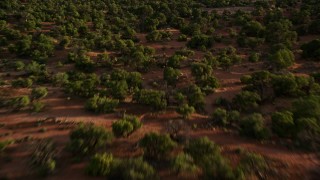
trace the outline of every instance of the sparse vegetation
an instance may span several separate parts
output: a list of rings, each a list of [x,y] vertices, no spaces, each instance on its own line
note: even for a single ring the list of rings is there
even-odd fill
[[[320,6],[318,1],[278,0],[269,1],[257,0],[179,0],[165,1],[155,0],[125,1],[90,0],[82,1],[60,0],[0,0],[0,127],[0,159],[5,168],[1,172],[0,179],[22,179],[36,177],[33,173],[38,172],[43,176],[57,172],[53,178],[64,179],[65,172],[86,171],[87,175],[108,179],[260,179],[316,178],[311,173],[316,167],[318,159],[296,156],[299,147],[315,158],[320,148],[320,74],[319,68],[320,44]],[[57,143],[41,140],[51,136]],[[14,138],[14,146],[7,142],[7,138]],[[82,178],[86,174],[77,172],[77,178]],[[70,130],[70,143],[65,141]],[[31,154],[31,163],[25,158]],[[238,145],[238,149],[233,152],[233,147]],[[19,172],[21,167],[30,167]],[[113,136],[118,137],[111,141]],[[242,145],[248,148],[247,152]]]

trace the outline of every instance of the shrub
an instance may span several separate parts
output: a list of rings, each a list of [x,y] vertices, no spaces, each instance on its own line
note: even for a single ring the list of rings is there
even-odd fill
[[[240,110],[249,111],[254,110],[254,109],[258,108],[259,105],[258,104],[261,100],[260,96],[257,93],[248,91],[242,91],[233,98],[233,102],[237,108],[238,107]]]
[[[110,179],[116,179],[131,180],[135,179],[136,180],[140,180],[157,179],[156,173],[155,169],[141,158],[135,158],[133,159],[123,160],[117,163],[113,163],[115,164],[110,176],[107,177]]]
[[[113,112],[115,107],[118,105],[119,101],[114,99],[112,99],[105,97],[101,97],[97,95],[93,95],[95,96],[86,101],[85,107],[87,110],[92,111],[98,113],[108,113]]]
[[[260,58],[260,54],[255,52],[254,52],[250,54],[248,59],[250,63],[251,62],[258,62]]]
[[[40,88],[36,88],[32,89],[31,95],[32,99],[41,99],[47,96],[48,92],[47,88],[43,87],[38,87]]]
[[[29,78],[25,79],[19,78],[16,80],[12,81],[12,87],[17,88],[29,88],[31,87],[33,83],[32,79]]]
[[[111,173],[113,160],[114,160],[112,154],[102,153],[104,154],[95,154],[91,159],[89,164],[86,169],[87,173],[92,176],[106,176],[110,174]]]
[[[253,153],[245,152],[243,156],[242,154],[238,168],[248,176],[252,177],[251,176],[253,175],[257,177],[261,177],[262,174],[263,176],[268,167],[267,164],[266,160],[261,155]]]
[[[226,126],[228,123],[228,115],[226,110],[221,108],[216,108],[212,115],[212,117],[213,121],[219,124],[219,125]]]
[[[53,82],[54,84],[59,86],[67,84],[69,82],[68,78],[69,80],[69,77],[67,73],[63,72],[60,72],[56,74],[53,76]]]
[[[234,110],[229,112],[228,113],[228,122],[232,124],[237,124],[239,122],[240,118],[240,113],[238,111]]]
[[[189,42],[187,44],[188,47],[194,49],[204,49],[211,48],[213,44],[213,38],[206,35],[200,34],[202,35],[197,35],[193,36]]]
[[[234,175],[231,167],[228,163],[223,157],[220,152],[220,148],[206,137],[202,137],[204,138],[195,139],[191,141],[185,146],[184,151],[192,156],[196,163],[197,164],[203,169],[203,175],[202,179],[233,179]]]
[[[152,107],[156,110],[162,110],[166,108],[167,106],[167,102],[165,96],[165,92],[161,91],[153,90],[142,89],[134,94],[133,99],[135,101],[139,103],[144,105],[148,105]]]
[[[269,58],[271,62],[278,70],[285,69],[293,65],[295,60],[295,57],[293,53],[288,49],[281,49],[272,54]]]
[[[295,78],[292,74],[287,74],[289,75],[276,75],[272,77],[272,86],[276,95],[279,96],[283,95],[288,96],[292,96],[297,95],[298,87],[298,85]]]
[[[16,61],[14,65],[14,69],[17,71],[21,71],[24,70],[25,66],[25,64],[21,61]]]
[[[103,127],[94,125],[92,124],[80,124],[71,132],[70,137],[70,141],[68,145],[68,149],[75,155],[79,156],[83,156],[89,154],[102,147],[106,145],[106,143],[112,140],[112,134]]]
[[[309,96],[307,97],[301,98],[294,101],[292,105],[292,110],[294,117],[294,119],[305,118],[314,118],[319,119],[320,115],[320,97],[318,96]]]
[[[183,42],[181,41],[187,41],[187,35],[181,34],[180,36],[179,34],[177,41]]]
[[[184,119],[188,119],[192,113],[196,112],[195,111],[194,107],[190,106],[187,104],[183,104],[183,105],[178,107],[176,111],[183,116]]]
[[[305,148],[306,149],[315,151],[319,151],[320,147],[320,126],[318,121],[314,118],[301,118],[296,120],[297,128],[298,128],[297,141],[301,147]]]
[[[191,85],[187,90],[187,98],[190,106],[193,106],[195,109],[200,110],[204,110],[204,104],[205,98],[204,94],[199,87],[195,85]]]
[[[31,155],[31,164],[36,168],[37,168],[39,174],[43,176],[45,176],[51,173],[55,170],[56,165],[56,161],[55,161],[57,154],[57,150],[54,144],[51,140],[42,140],[36,144]]]
[[[176,54],[174,55],[169,58],[167,63],[168,67],[176,68],[180,68],[181,64],[181,62],[186,60],[187,59],[186,57],[181,55],[176,55]]]
[[[146,38],[148,42],[159,42],[167,40],[170,40],[172,35],[170,32],[160,31],[156,30],[154,31],[153,31],[146,35]]]
[[[240,134],[245,136],[261,140],[264,139],[266,139],[268,136],[268,131],[265,126],[264,121],[264,119],[261,114],[255,113],[246,117],[240,121]]]
[[[45,104],[41,102],[37,101],[38,102],[33,102],[32,105],[32,111],[34,112],[38,112],[42,111],[45,106]]]
[[[12,98],[10,101],[10,107],[11,107],[15,110],[19,110],[26,107],[30,104],[30,98],[27,96],[19,96],[21,97]]]
[[[292,113],[288,111],[283,111],[285,112],[275,112],[272,116],[272,131],[278,135],[280,137],[291,137],[293,134],[295,129],[294,118],[293,120],[293,115]]]
[[[180,76],[181,76],[181,72],[177,69],[172,68],[170,67],[166,67],[164,70],[163,74],[163,78],[167,83],[169,85],[173,85],[175,86],[178,81]]]
[[[185,147],[184,150],[186,153],[191,155],[197,164],[200,164],[207,158],[211,155],[219,154],[220,152],[220,150],[218,146],[207,138],[208,137],[203,137],[201,138],[195,139],[190,141]]]
[[[142,123],[137,116],[131,115],[125,115],[123,119],[121,119],[127,121],[131,123],[133,127],[133,130],[136,130],[142,127]]]
[[[168,154],[176,145],[176,143],[175,142],[171,140],[170,136],[168,134],[162,135],[155,133],[152,132],[147,134],[141,139],[139,145],[143,148],[144,152],[144,156],[148,158],[159,160],[162,158],[165,158]]]
[[[134,129],[132,124],[128,121],[122,120],[121,120],[114,122],[112,125],[112,130],[115,136],[119,137],[121,136],[126,137],[131,133],[132,133]]]
[[[128,94],[129,89],[128,86],[127,82],[124,80],[120,81],[114,81],[112,82],[111,91],[112,97],[116,99],[123,100],[125,99]]]
[[[195,163],[193,159],[190,155],[183,153],[181,153],[177,155],[173,161],[172,165],[173,167],[174,172],[176,172],[177,173],[179,177],[191,178],[192,177],[197,177],[198,172],[199,174],[199,169]]]

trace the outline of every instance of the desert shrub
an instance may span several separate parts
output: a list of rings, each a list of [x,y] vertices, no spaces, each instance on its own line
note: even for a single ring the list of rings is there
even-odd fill
[[[14,68],[16,71],[20,71],[24,70],[25,66],[25,64],[21,61],[16,61],[14,64]]]
[[[234,174],[231,167],[228,162],[224,159],[220,152],[220,148],[206,137],[201,138],[195,139],[191,141],[185,146],[184,151],[192,156],[197,165],[198,165],[202,168],[203,172],[203,179],[232,179],[234,178]]]
[[[100,83],[98,76],[95,74],[87,74],[75,72],[70,72],[68,76],[69,76],[69,82],[64,85],[64,89],[66,93],[72,94],[84,97],[90,97],[94,96],[97,91],[97,87]]]
[[[219,52],[217,59],[218,63],[219,61],[219,66],[225,70],[229,70],[231,66],[241,62],[242,60],[242,58],[238,55],[236,53],[236,49],[233,47],[228,47]]]
[[[183,41],[187,41],[187,35],[182,34],[180,35],[179,35],[177,40],[181,42]]]
[[[32,101],[31,107],[32,105],[31,110],[34,112],[38,112],[42,111],[45,106],[45,104],[41,102],[37,101],[33,102]]]
[[[37,76],[42,75],[47,71],[46,66],[44,64],[40,64],[35,61],[32,61],[32,62],[26,65],[25,70],[27,74],[28,72],[28,74]]]
[[[69,77],[67,73],[63,72],[60,72],[56,74],[53,76],[53,83],[58,86],[61,86],[66,84],[70,81],[68,80],[69,78]]]
[[[172,68],[170,67],[166,67],[163,72],[163,79],[168,83],[166,84],[175,86],[178,81],[180,76],[181,76],[181,72],[177,69]]]
[[[213,121],[219,124],[219,125],[226,126],[228,123],[228,114],[226,110],[221,108],[216,108],[212,115],[212,117]]]
[[[79,156],[83,156],[89,154],[102,147],[106,145],[106,143],[112,140],[112,133],[111,133],[103,127],[94,125],[92,124],[79,124],[70,134],[70,141],[68,145],[68,148],[74,155]]]
[[[160,160],[166,157],[170,152],[176,145],[177,144],[173,141],[172,140],[168,134],[163,135],[155,133],[152,132],[147,134],[141,139],[139,143],[140,147],[142,147],[144,152],[144,156],[147,158],[153,159]]]
[[[93,60],[88,56],[84,55],[80,55],[76,57],[75,62],[75,67],[80,70],[86,72],[92,72],[95,66],[95,64]]]
[[[241,135],[257,139],[262,140],[262,139],[266,139],[268,136],[268,131],[265,126],[264,121],[264,119],[261,114],[256,113],[252,113],[254,114],[249,115],[240,121],[240,133]]]
[[[33,151],[31,155],[31,163],[37,170],[40,175],[45,176],[49,174],[53,173],[56,167],[56,161],[55,161],[57,154],[57,150],[54,144],[51,140],[42,140],[36,144],[35,145]]]
[[[190,41],[188,41],[187,46],[190,48],[195,49],[199,49],[204,50],[208,48],[211,48],[213,44],[214,41],[213,38],[203,34],[199,35],[196,35],[192,37]]]
[[[233,110],[231,111],[229,111],[228,114],[228,123],[235,125],[239,123],[240,119],[240,115],[239,111]]]
[[[140,104],[147,105],[151,106],[153,109],[158,110],[162,110],[166,108],[167,106],[167,102],[165,96],[165,92],[161,91],[153,90],[142,89],[134,94],[133,99],[135,101]]]
[[[174,55],[169,58],[167,63],[168,67],[176,68],[180,68],[181,64],[181,62],[185,61],[187,58],[185,56],[174,54],[176,55]]]
[[[211,89],[213,90],[214,89],[220,86],[217,78],[215,78],[212,74],[212,68],[211,66],[204,63],[193,63],[191,67],[191,71],[196,80],[196,83],[205,91]]]
[[[156,42],[167,41],[171,39],[172,34],[169,32],[154,30],[156,31],[153,31],[146,35],[146,37],[147,41],[152,42]]]
[[[184,151],[185,152],[193,157],[193,158],[197,164],[201,164],[205,159],[211,155],[219,154],[220,152],[220,148],[216,144],[211,141],[206,137],[202,137],[204,138],[200,138],[189,141],[189,143],[185,146]]]
[[[258,109],[259,104],[258,104],[261,100],[260,96],[257,93],[248,91],[242,91],[233,98],[233,102],[236,107],[240,110],[244,111],[248,111],[255,110],[257,107]]]
[[[32,89],[31,96],[32,99],[41,99],[47,96],[48,92],[47,88],[43,87],[38,87],[40,88],[36,88]]]
[[[115,122],[112,125],[112,130],[115,136],[119,137],[124,136],[122,137],[126,137],[131,133],[132,133],[134,129],[132,124],[128,121],[123,120],[119,120]]]
[[[11,99],[9,103],[11,108],[14,110],[21,110],[21,109],[26,107],[30,104],[30,100],[29,96],[19,96],[21,97],[16,97]]]
[[[297,135],[296,140],[297,141],[299,146],[303,148],[308,150],[319,151],[320,147],[320,127],[319,122],[317,119],[313,118],[301,118],[296,120],[296,123],[298,131]]]
[[[275,68],[279,70],[288,68],[294,64],[295,58],[294,54],[288,49],[281,49],[275,52],[276,53],[271,54],[269,58],[271,63],[275,66]]]
[[[283,111],[285,112],[275,112],[272,116],[272,131],[276,134],[281,137],[291,137],[293,134],[295,129],[294,118],[293,120],[293,115],[292,113],[288,111]]]
[[[184,104],[180,106],[179,106],[176,111],[181,115],[183,115],[181,116],[185,119],[188,119],[192,113],[196,112],[195,111],[194,107],[188,105],[188,104]]]
[[[292,112],[294,116],[294,119],[305,118],[314,118],[319,119],[320,115],[320,97],[318,96],[307,96],[309,97],[300,98],[296,100],[292,103]]]
[[[266,160],[261,155],[253,153],[245,152],[242,156],[241,154],[240,162],[238,166],[238,167],[247,177],[250,176],[260,177],[265,174],[268,167]]]
[[[114,163],[114,167],[111,173],[108,177],[108,178],[113,179],[134,180],[140,180],[157,179],[157,177],[155,169],[141,158],[131,158],[133,159],[122,160],[116,163]]]
[[[112,162],[113,164],[114,159],[112,154],[102,153],[104,154],[95,154],[91,159],[89,164],[86,168],[86,172],[91,176],[105,176],[109,175],[113,167]]]
[[[218,154],[209,156],[203,162],[202,169],[203,167],[203,179],[237,179],[237,178],[229,162],[220,154]]]
[[[112,83],[111,88],[111,93],[112,97],[116,99],[123,100],[125,99],[129,92],[129,88],[127,82],[124,80],[120,81],[114,81],[110,83]]]
[[[18,80],[13,80],[11,84],[13,86],[11,87],[18,88],[27,88],[31,87],[33,83],[32,79],[28,78],[25,79],[21,78],[16,79]]]
[[[183,153],[179,153],[174,159],[172,163],[172,168],[175,173],[178,174],[179,177],[183,177],[188,178],[197,177],[199,172],[199,169],[195,163],[193,159],[190,155]]]
[[[187,90],[187,98],[190,106],[192,106],[197,110],[204,110],[205,98],[204,94],[199,87],[195,85],[191,85]]]
[[[65,49],[70,45],[71,41],[70,37],[66,36],[62,38],[59,43],[59,48],[64,49]]]
[[[269,23],[268,24],[266,28],[266,41],[273,44],[282,43],[289,47],[295,42],[297,38],[297,34],[296,32],[291,30],[292,26],[292,24],[289,20],[285,19],[281,19],[281,20],[274,21]]]
[[[255,52],[254,52],[250,54],[248,59],[250,63],[251,62],[258,62],[260,58],[260,54]]]
[[[117,100],[105,97],[101,97],[97,95],[93,95],[95,96],[87,100],[86,105],[85,103],[85,108],[90,111],[92,111],[98,113],[108,113],[113,112],[116,107],[117,106],[118,106],[119,101]]]
[[[295,77],[291,74],[287,74],[289,75],[276,75],[272,77],[272,86],[274,91],[277,96],[285,95],[286,96],[291,96],[296,95],[298,88],[298,86],[296,82]]]

